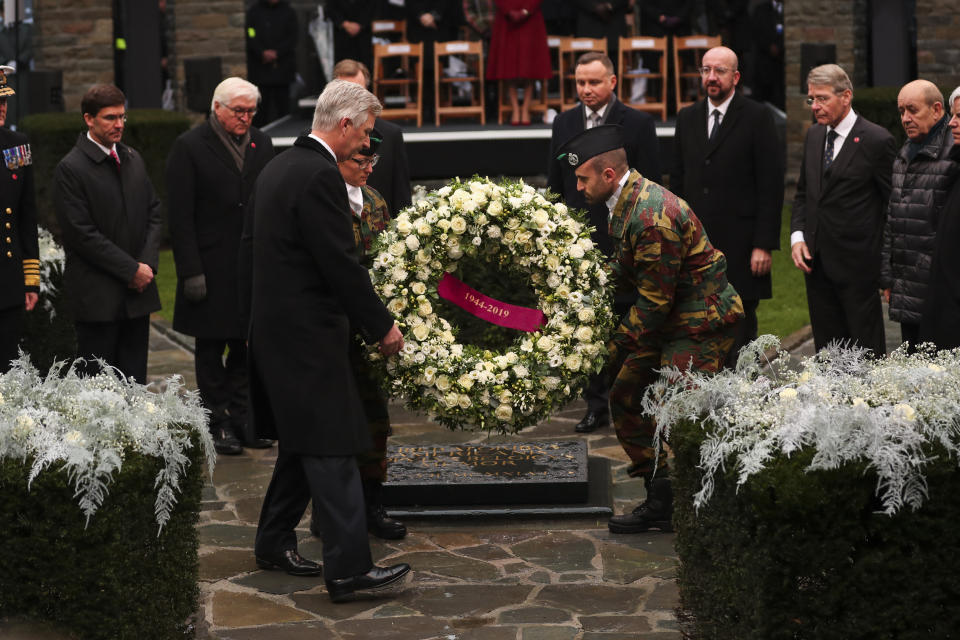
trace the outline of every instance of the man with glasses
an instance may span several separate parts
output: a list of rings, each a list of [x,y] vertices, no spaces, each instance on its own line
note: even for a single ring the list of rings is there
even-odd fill
[[[686,200],[697,214],[715,247],[727,257],[727,277],[741,296],[745,313],[726,363],[728,367],[735,366],[740,348],[758,336],[757,311],[760,300],[772,297],[771,269],[772,251],[778,249],[783,199],[782,149],[779,143],[772,114],[767,108],[739,94],[736,89],[740,79],[737,55],[726,46],[707,50],[702,59],[701,76],[706,98],[681,110],[676,118],[674,161],[670,184],[672,191]]]
[[[272,441],[257,439],[248,425],[248,414],[246,326],[241,317],[237,284],[237,263],[245,210],[258,174],[274,155],[271,138],[250,125],[261,99],[257,86],[237,77],[230,77],[215,88],[208,121],[177,137],[167,161],[168,216],[178,280],[174,316],[174,329],[195,338],[195,369],[198,389],[205,406],[210,412],[210,428],[218,454],[233,455],[242,453],[242,446],[259,448],[271,446]]]
[[[355,330],[349,353],[350,364],[357,386],[373,447],[357,456],[366,508],[367,528],[372,535],[382,539],[402,539],[407,534],[404,524],[387,516],[382,499],[382,484],[386,480],[387,464],[387,440],[391,432],[388,401],[376,380],[365,353],[362,337]],[[384,199],[367,182],[380,158],[377,152],[383,139],[376,127],[370,135],[370,145],[360,150],[349,158],[337,164],[345,182],[352,216],[353,234],[361,264],[368,269],[372,266],[373,259],[370,250],[374,240],[388,225],[391,217]],[[318,537],[322,535],[319,525],[320,520],[315,511],[311,521],[311,530]]]
[[[816,122],[807,132],[802,163],[791,219],[791,256],[796,267],[804,272],[809,310],[815,346],[818,350],[835,340],[869,349],[877,356],[885,355],[885,339],[879,288],[882,237],[896,148],[893,137],[887,130],[857,115],[851,108],[853,96],[852,85],[845,71],[835,64],[814,67],[807,76],[808,102]]]
[[[87,130],[55,168],[53,198],[66,256],[64,287],[70,297],[75,322],[78,356],[90,359],[99,358],[140,383],[146,382],[150,313],[161,308],[155,281],[162,228],[160,204],[139,153],[121,142],[126,120],[124,94],[113,85],[94,85],[82,98],[81,111]],[[87,369],[94,366],[88,359]]]

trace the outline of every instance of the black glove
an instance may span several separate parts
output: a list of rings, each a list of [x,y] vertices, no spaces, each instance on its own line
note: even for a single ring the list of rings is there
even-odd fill
[[[183,289],[185,298],[191,302],[200,302],[206,299],[207,293],[206,281],[204,273],[198,275],[189,277],[185,280]]]

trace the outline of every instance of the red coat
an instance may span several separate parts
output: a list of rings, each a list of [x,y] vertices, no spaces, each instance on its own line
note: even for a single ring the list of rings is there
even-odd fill
[[[552,74],[545,24],[540,6],[542,0],[497,0],[486,74],[488,80],[539,79],[549,79]],[[509,18],[511,11],[518,12],[525,9],[529,13],[516,22]]]

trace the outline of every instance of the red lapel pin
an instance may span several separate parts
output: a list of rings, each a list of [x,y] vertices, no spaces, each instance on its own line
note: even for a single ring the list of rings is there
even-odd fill
[[[857,143],[861,140],[860,139],[859,137],[855,137],[854,140],[855,143]]]
[[[251,142],[251,148],[255,149],[256,148],[256,144],[253,142]]]

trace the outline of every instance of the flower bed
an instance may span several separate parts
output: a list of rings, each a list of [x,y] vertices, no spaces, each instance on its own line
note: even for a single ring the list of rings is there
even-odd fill
[[[401,353],[387,360],[371,355],[391,395],[403,398],[407,408],[426,410],[435,420],[451,428],[472,427],[508,433],[536,423],[577,395],[591,373],[601,370],[606,356],[605,341],[613,323],[602,256],[590,239],[590,228],[569,213],[564,205],[551,202],[523,182],[494,183],[487,179],[475,178],[465,183],[457,180],[433,192],[422,194],[377,238],[371,279],[404,330],[406,343]],[[511,329],[502,346],[457,341],[459,328],[439,313],[442,303],[438,289],[447,274],[455,274],[472,284],[505,278],[504,292],[511,296],[529,290],[533,311],[471,293],[465,298],[499,321],[511,314],[543,312],[543,325],[531,331]]]
[[[899,350],[886,359],[871,361],[858,351],[831,348],[803,362],[799,371],[788,371],[782,358],[765,372],[759,367],[759,355],[772,341],[762,339],[741,359],[737,372],[688,377],[685,385],[663,383],[646,398],[648,410],[661,420],[675,454],[674,488],[681,603],[694,637],[726,639],[815,638],[820,639],[949,638],[960,624],[960,541],[955,524],[960,516],[960,476],[957,456],[960,439],[960,351],[908,355]]]
[[[107,372],[86,379],[56,367],[45,379],[22,358],[10,372],[0,376],[0,535],[4,542],[0,555],[0,617],[18,617],[48,621],[81,638],[117,638],[166,639],[187,635],[189,618],[196,608],[198,566],[196,525],[204,472],[212,471],[213,449],[197,394],[183,394],[173,378],[161,395]]]

